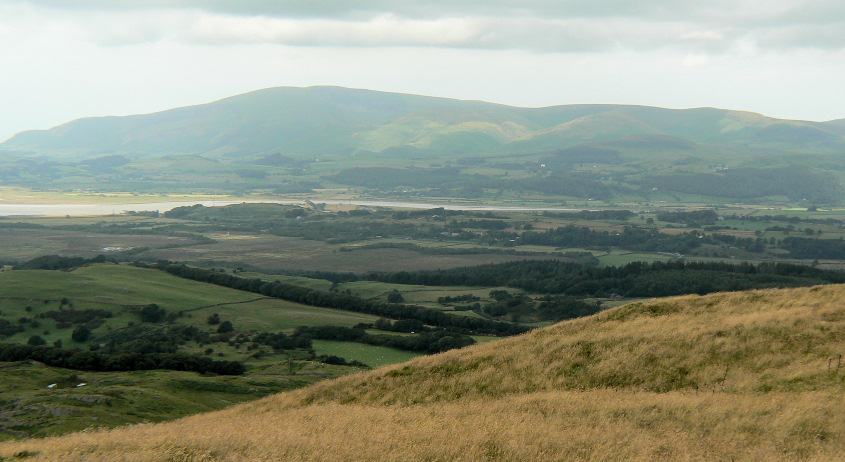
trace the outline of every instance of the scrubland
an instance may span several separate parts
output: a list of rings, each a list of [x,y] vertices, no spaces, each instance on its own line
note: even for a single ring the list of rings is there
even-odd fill
[[[198,415],[163,424],[144,424],[108,431],[90,431],[53,438],[0,444],[0,460],[570,460],[835,460],[845,458],[845,372],[839,359],[845,348],[845,286],[820,287],[689,296],[635,303],[514,337],[448,352],[337,379],[213,413]]]

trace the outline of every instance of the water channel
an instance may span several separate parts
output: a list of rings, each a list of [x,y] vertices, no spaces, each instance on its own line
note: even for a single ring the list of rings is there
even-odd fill
[[[198,204],[205,206],[222,206],[246,202],[251,203],[269,203],[306,205],[305,200],[262,200],[250,201],[197,200],[193,201],[172,201],[128,203],[119,203],[111,204],[105,203],[39,204],[24,204],[0,203],[0,216],[76,216],[120,214],[130,212],[150,211],[155,210],[164,212],[180,206],[187,206]],[[356,199],[347,200],[331,199],[315,199],[314,202],[332,205],[344,205],[417,209],[428,209],[440,207],[449,210],[480,211],[556,211],[561,212],[582,210],[580,209],[545,206],[523,206],[487,205],[452,203],[435,203]]]

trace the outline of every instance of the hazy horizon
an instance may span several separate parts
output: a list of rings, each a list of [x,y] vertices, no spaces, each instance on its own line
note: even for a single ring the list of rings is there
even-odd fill
[[[12,134],[4,139],[0,139],[0,144],[12,138],[18,134],[28,131],[48,130],[77,120],[84,119],[106,117],[125,117],[139,115],[155,114],[181,108],[208,104],[242,95],[269,89],[286,87],[292,88],[329,87],[348,88],[331,85],[315,85],[303,87],[292,87],[288,86],[268,87],[228,96],[210,101],[201,102],[184,106],[180,106],[160,109],[147,112],[127,114],[111,114],[83,116],[78,118],[65,121],[49,127],[40,127],[22,130]],[[729,108],[708,106],[690,107],[664,107],[635,104],[629,104],[631,106],[657,107],[662,109],[679,110],[709,108],[755,113],[753,111],[747,111],[741,108]],[[453,98],[443,97],[436,95],[422,95],[403,92],[392,92],[398,93],[437,98],[444,98],[462,100],[467,100],[462,98]],[[563,105],[552,104],[543,106],[529,106],[507,105],[508,106],[527,108],[538,108]],[[805,120],[812,122],[829,122],[839,120],[844,118],[836,118],[827,120]],[[612,105],[615,103],[567,103],[572,105],[583,104]],[[788,120],[804,120],[798,119],[773,117],[768,114],[761,113],[761,115],[777,119]],[[349,88],[355,90],[362,90],[378,92],[382,90],[363,88]],[[496,104],[505,104],[497,101],[475,100]]]
[[[571,104],[629,104],[670,108],[714,107],[753,112],[784,119],[826,121],[844,118],[845,96],[840,83],[845,67],[845,11],[832,1],[813,2],[812,6],[793,0],[695,5],[669,0],[631,4],[619,1],[550,3],[544,2],[429,2],[357,0],[340,4],[329,2],[237,2],[185,0],[147,3],[97,0],[70,3],[53,0],[13,0],[0,4],[0,41],[11,46],[0,47],[4,71],[0,77],[0,104],[9,109],[0,116],[0,139],[5,140],[21,131],[50,128],[79,118],[140,114],[205,103],[268,87],[329,85],[536,107]]]

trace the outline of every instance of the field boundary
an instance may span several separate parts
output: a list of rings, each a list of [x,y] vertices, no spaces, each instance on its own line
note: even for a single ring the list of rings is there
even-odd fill
[[[263,300],[276,300],[272,297],[259,297],[257,298],[243,301],[231,302],[227,302],[208,305],[201,306],[183,310],[181,310],[177,313],[185,313],[207,308],[211,308],[221,306],[243,304],[250,303]]]

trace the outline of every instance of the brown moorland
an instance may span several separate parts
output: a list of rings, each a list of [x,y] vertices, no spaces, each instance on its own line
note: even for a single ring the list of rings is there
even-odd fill
[[[630,304],[589,317],[565,322],[520,336],[448,352],[334,380],[220,411],[160,424],[144,424],[108,431],[88,431],[59,437],[0,443],[0,460],[150,460],[155,461],[370,460],[845,460],[845,372],[840,358],[845,349],[845,285],[782,290],[768,290],[670,298]]]

